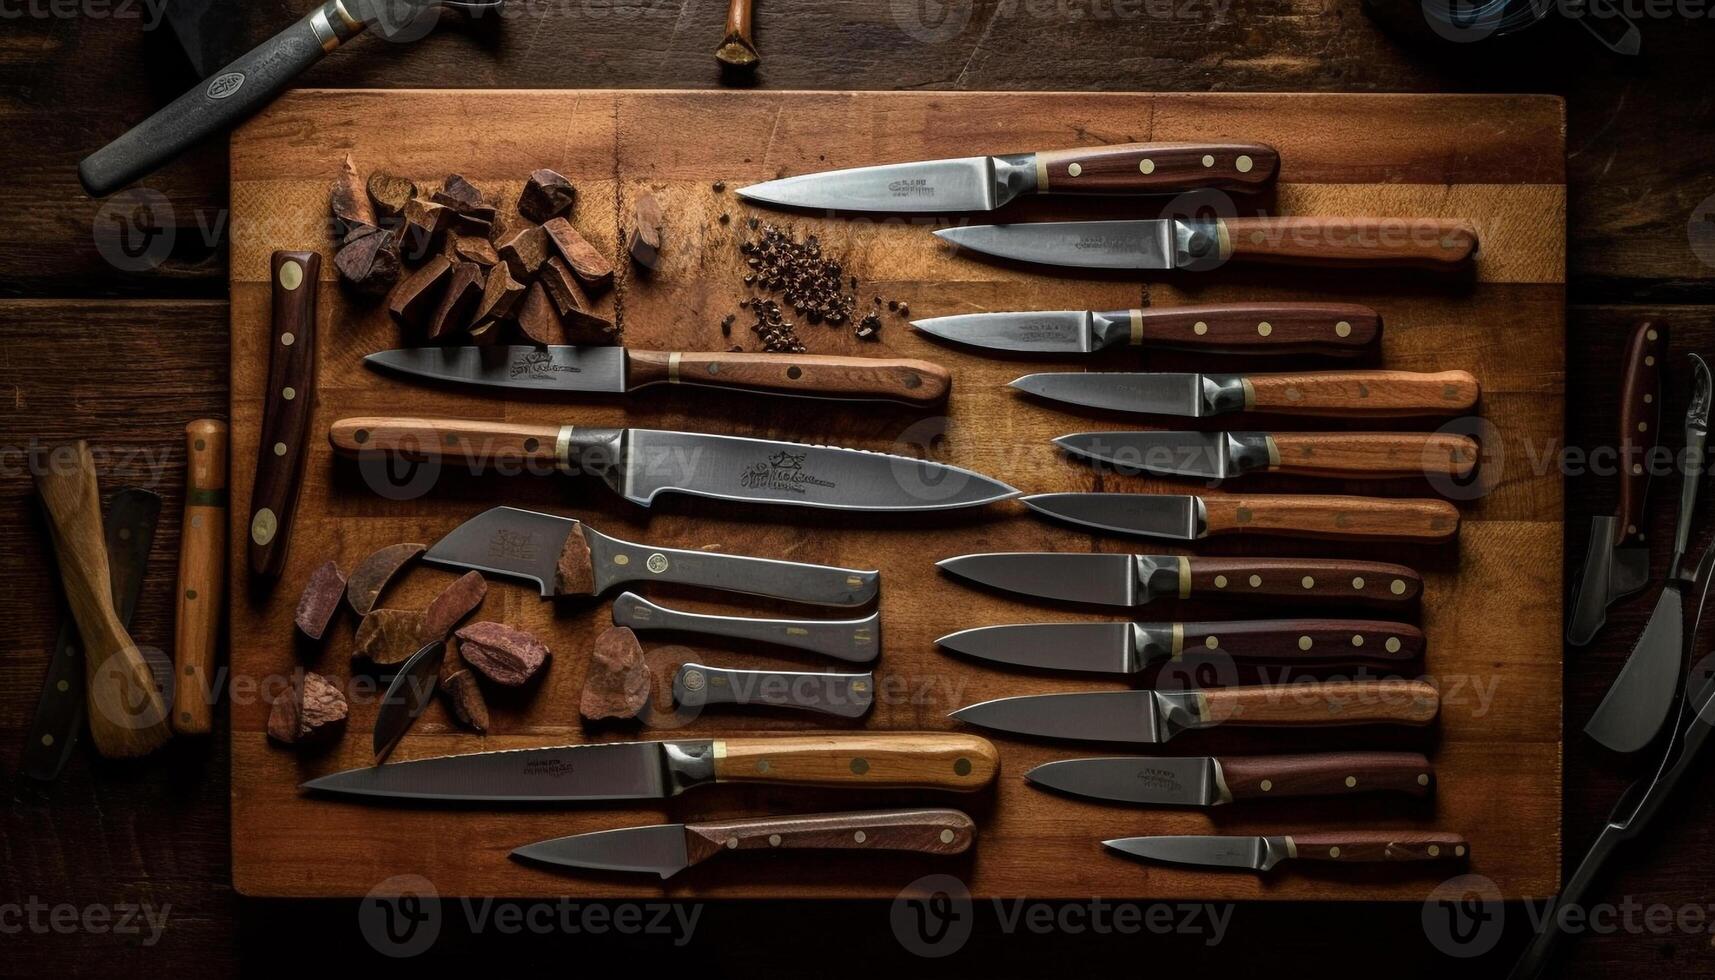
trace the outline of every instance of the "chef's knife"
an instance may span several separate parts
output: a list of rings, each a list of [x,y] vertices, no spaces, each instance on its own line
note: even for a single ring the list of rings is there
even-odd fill
[[[1145,346],[1217,354],[1357,356],[1373,347],[1381,331],[1380,316],[1371,308],[1351,304],[1282,302],[1278,303],[1246,303],[1106,311],[1032,311],[961,314],[911,321],[914,328],[939,338],[999,351],[1082,354],[1122,346]]]
[[[854,663],[869,663],[879,655],[881,645],[880,610],[865,617],[845,620],[807,620],[725,616],[693,613],[669,608],[653,603],[634,593],[627,592],[614,599],[611,618],[616,626],[627,626],[636,632],[671,631],[771,644],[819,654]]]
[[[459,461],[475,469],[501,467],[595,475],[627,499],[647,508],[659,493],[678,493],[715,499],[861,511],[933,511],[978,506],[1017,496],[1018,490],[985,476],[947,464],[876,452],[720,435],[631,428],[584,428],[453,419],[349,418],[332,423],[329,441],[345,453],[390,452],[413,458]]]
[[[316,380],[317,300],[321,254],[307,251],[275,251],[272,256],[272,314],[267,387],[263,396],[263,413],[250,509],[248,557],[251,573],[264,579],[277,578],[285,561],[314,408]]]
[[[904,851],[940,855],[964,854],[975,840],[975,824],[965,813],[947,808],[840,813],[632,827],[567,836],[522,846],[510,852],[514,858],[556,866],[607,871],[629,871],[658,874],[663,880],[727,850],[815,850]]]
[[[1241,375],[1229,374],[1099,372],[1052,372],[1022,376],[1010,385],[1026,393],[1062,403],[1113,411],[1198,418],[1249,412],[1336,418],[1389,418],[1455,414],[1470,409],[1480,396],[1477,379],[1464,370],[1429,373],[1370,370]]]
[[[601,743],[499,751],[399,762],[330,774],[302,784],[301,789],[356,796],[422,800],[538,803],[590,800],[666,799],[693,787],[717,783],[809,786],[856,789],[903,788],[971,792],[992,782],[999,762],[995,747],[985,739],[951,732],[878,734],[770,734],[756,737]]]
[[[1410,624],[1380,621],[1327,619],[1283,619],[1213,622],[1132,623],[1128,622],[1042,623],[987,626],[963,630],[938,638],[937,645],[953,652],[994,663],[1041,669],[1129,675],[1142,673],[1155,665],[1182,657],[1187,651],[1218,650],[1237,660],[1288,661],[1299,664],[1373,663],[1394,666],[1422,655],[1424,638],[1420,630]]]
[[[874,702],[874,675],[870,673],[849,674],[743,670],[716,668],[688,662],[676,671],[673,682],[674,703],[682,707],[696,709],[708,705],[758,706],[792,709],[845,718],[858,718],[868,713]]]
[[[1071,456],[1113,468],[1120,473],[1145,473],[1219,480],[1254,472],[1337,479],[1464,478],[1475,468],[1479,446],[1471,437],[1450,433],[1362,432],[1212,432],[1151,430],[1082,432],[1058,437],[1053,441]]]
[[[1059,760],[1039,765],[1024,775],[1033,785],[1081,797],[1140,805],[1212,807],[1237,801],[1343,795],[1378,792],[1398,793],[1421,798],[1432,792],[1435,775],[1428,759],[1421,754],[1400,752],[1349,752],[1289,755],[1204,757],[1107,757]]]
[[[1685,444],[1675,542],[1668,575],[1656,607],[1623,668],[1585,727],[1586,733],[1611,750],[1626,753],[1638,751],[1653,740],[1667,718],[1679,688],[1685,664],[1683,610],[1683,593],[1689,572],[1683,566],[1700,486],[1705,474],[1705,453],[1712,396],[1710,369],[1699,356],[1692,354],[1694,385],[1684,424]]]
[[[1121,854],[1153,861],[1209,868],[1225,868],[1267,872],[1285,860],[1297,859],[1346,864],[1391,864],[1433,861],[1465,861],[1470,849],[1464,837],[1458,834],[1373,831],[1346,831],[1325,833],[1261,836],[1158,836],[1104,840],[1102,845]]]
[[[1391,499],[1349,496],[1230,494],[1202,496],[1114,492],[1110,493],[1057,493],[1030,495],[1021,499],[1032,510],[1053,518],[1101,530],[1188,542],[1219,534],[1277,535],[1334,540],[1386,540],[1439,542],[1451,539],[1458,532],[1459,512],[1447,501],[1427,499]]]
[[[1619,599],[1642,590],[1649,582],[1650,549],[1646,538],[1646,503],[1652,456],[1658,443],[1661,394],[1661,363],[1665,356],[1668,332],[1666,324],[1645,320],[1634,330],[1623,364],[1619,411],[1620,495],[1616,514],[1592,519],[1582,572],[1574,583],[1565,638],[1570,645],[1585,646],[1605,622],[1607,607]]]
[[[753,203],[791,207],[888,213],[982,211],[995,210],[1022,194],[1167,194],[1202,188],[1241,192],[1259,190],[1272,180],[1279,158],[1272,146],[1250,143],[1130,143],[1000,156],[981,156],[861,167],[786,177],[738,189],[739,196]]]
[[[61,627],[32,726],[22,754],[22,773],[44,783],[58,778],[81,733],[85,715],[85,679],[75,622],[68,617]],[[155,492],[127,486],[113,494],[104,524],[114,606],[121,625],[128,627],[139,596],[162,500]]]
[[[1400,266],[1444,270],[1457,269],[1469,260],[1477,248],[1477,232],[1468,222],[1438,219],[1261,217],[1255,218],[1109,220],[954,226],[933,232],[955,246],[995,257],[1044,265],[1088,269],[1127,270],[1211,269],[1231,260],[1347,268]]]
[[[936,567],[978,584],[1044,599],[1138,608],[1160,598],[1262,598],[1398,604],[1414,601],[1423,587],[1417,571],[1397,564],[1330,559],[1212,558],[1133,554],[1025,552],[973,554],[944,559]]]
[[[437,687],[440,667],[446,653],[446,642],[438,637],[422,647],[404,662],[391,680],[381,700],[372,739],[372,750],[378,765],[387,756],[428,704]]]
[[[946,398],[952,382],[945,367],[923,360],[796,354],[766,354],[727,352],[668,352],[633,350],[615,346],[497,346],[419,347],[388,350],[368,355],[364,362],[372,367],[437,381],[521,392],[581,392],[623,394],[654,385],[673,384],[836,399],[881,399],[929,406]]]
[[[1176,691],[1145,690],[1062,693],[1010,697],[974,704],[953,712],[950,716],[962,722],[1012,734],[1074,740],[1142,744],[1161,744],[1182,732],[1225,724],[1249,727],[1317,727],[1374,724],[1427,725],[1438,714],[1439,698],[1435,687],[1417,680],[1379,680],[1375,681],[1337,681]]]
[[[711,551],[659,548],[612,538],[575,519],[508,507],[495,507],[464,522],[427,550],[424,561],[535,581],[543,597],[573,595],[596,596],[621,583],[660,581],[828,606],[862,606],[877,596],[879,572],[726,554]]]

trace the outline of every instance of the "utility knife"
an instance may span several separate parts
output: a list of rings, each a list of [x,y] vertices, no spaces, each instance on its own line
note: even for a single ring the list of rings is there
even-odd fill
[[[392,679],[381,700],[372,739],[372,750],[378,764],[386,757],[426,707],[438,686],[439,671],[446,652],[446,642],[441,638],[437,638],[422,647],[404,662]]]
[[[1214,558],[1098,553],[1023,552],[970,554],[941,560],[936,566],[951,574],[978,584],[1043,599],[1135,608],[1159,599],[1256,598],[1397,604],[1413,602],[1422,590],[1421,576],[1414,570],[1398,564],[1328,559]]]
[[[1235,534],[1288,536],[1328,540],[1389,540],[1431,543],[1449,540],[1458,532],[1459,511],[1444,500],[1276,494],[1227,494],[1206,496],[1115,492],[1103,493],[1072,492],[1029,495],[1021,501],[1039,514],[1083,526],[1107,531],[1189,542],[1213,535]]]
[[[1416,626],[1388,621],[1282,619],[1209,622],[1138,623],[1122,622],[1040,623],[986,626],[959,631],[936,639],[937,645],[952,652],[993,663],[1039,669],[1125,675],[1140,674],[1151,667],[1198,650],[1219,651],[1237,660],[1288,661],[1300,664],[1372,663],[1395,666],[1423,655],[1424,636]]]
[[[860,618],[844,620],[807,620],[740,617],[693,613],[667,608],[628,591],[616,598],[612,608],[612,623],[640,632],[683,632],[723,638],[764,643],[815,653],[850,662],[865,663],[873,661],[881,651],[880,610]]]
[[[1332,864],[1390,864],[1441,861],[1465,861],[1470,852],[1465,837],[1456,834],[1372,831],[1341,832],[1264,836],[1153,836],[1103,840],[1103,845],[1115,852],[1152,861],[1209,868],[1220,868],[1267,872],[1284,861],[1296,859]]]
[[[1216,432],[1148,430],[1083,432],[1057,437],[1054,442],[1073,457],[1129,474],[1143,473],[1220,480],[1255,472],[1335,479],[1467,478],[1476,466],[1479,446],[1471,437],[1450,433],[1368,432]]]
[[[1357,356],[1373,348],[1381,332],[1381,319],[1373,309],[1360,305],[1282,302],[1229,304],[1105,311],[1074,310],[973,313],[912,320],[913,328],[938,338],[997,351],[1078,354],[1126,346],[1163,348],[1217,354]]]
[[[1140,805],[1212,807],[1234,802],[1386,792],[1422,798],[1433,792],[1434,774],[1428,759],[1421,754],[1400,752],[1346,752],[1286,755],[1205,757],[1105,757],[1058,760],[1040,765],[1025,773],[1025,780],[1036,786],[1080,797]]]
[[[709,705],[756,706],[791,709],[844,718],[858,718],[868,713],[874,702],[874,674],[868,674],[736,670],[690,663],[679,666],[672,681],[675,705],[694,709]]]
[[[1263,374],[1134,373],[1130,372],[1050,372],[1023,376],[1010,383],[1013,388],[1038,397],[1067,404],[1112,411],[1198,418],[1253,412],[1332,418],[1394,418],[1458,414],[1473,408],[1479,396],[1479,382],[1466,371],[1423,373],[1381,370]]]
[[[1167,194],[1201,188],[1241,192],[1260,190],[1272,181],[1279,159],[1274,147],[1253,143],[1129,143],[999,156],[981,156],[861,167],[786,177],[741,188],[736,192],[748,202],[789,207],[885,213],[983,211],[995,210],[1021,195],[1035,193],[1086,195]]]

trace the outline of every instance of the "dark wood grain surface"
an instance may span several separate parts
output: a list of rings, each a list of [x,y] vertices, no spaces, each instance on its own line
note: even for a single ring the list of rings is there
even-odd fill
[[[57,621],[51,565],[22,455],[31,444],[91,438],[106,493],[129,482],[159,490],[167,499],[133,633],[138,642],[170,650],[185,421],[226,411],[225,147],[205,145],[111,206],[85,200],[75,181],[76,160],[179,92],[190,80],[137,4],[130,16],[25,15],[8,20],[0,53],[0,116],[8,135],[8,209],[0,233],[0,506],[0,550],[6,555],[0,619],[0,767],[9,798],[0,835],[0,903],[71,908],[145,902],[169,912],[158,942],[137,934],[42,927],[5,935],[0,971],[10,975],[300,971],[301,958],[362,968],[388,964],[364,938],[356,902],[238,901],[229,884],[224,711],[213,740],[181,740],[144,766],[102,763],[81,750],[58,783],[44,790],[11,781]],[[1709,20],[1670,18],[1643,21],[1643,57],[1625,61],[1606,55],[1576,26],[1552,24],[1518,43],[1421,48],[1394,40],[1351,0],[1312,5],[1236,0],[1221,12],[1175,4],[1176,15],[1099,17],[987,0],[946,12],[927,4],[916,37],[902,30],[895,1],[798,0],[787,14],[760,7],[761,87],[1549,92],[1568,96],[1569,296],[1567,446],[1612,448],[1619,365],[1630,326],[1645,315],[1673,323],[1665,420],[1683,411],[1684,354],[1715,342],[1715,307],[1708,304],[1715,224],[1701,219],[1715,186],[1715,109],[1705,97]],[[1042,975],[1072,960],[1174,969],[1264,970],[1295,961],[1335,975],[1369,976],[1382,956],[1402,976],[1501,975],[1523,938],[1525,910],[1506,906],[1506,933],[1494,955],[1472,963],[1438,953],[1418,906],[1239,903],[1213,949],[1206,919],[1170,915],[1166,935],[1097,929],[1087,907],[1040,935],[1008,905],[972,909],[972,931],[952,960],[923,960],[895,940],[885,903],[708,904],[686,946],[638,931],[500,935],[491,919],[476,937],[463,909],[450,901],[434,954],[439,970],[493,970],[499,952],[513,962],[593,962],[602,954],[733,975],[813,960],[828,972],[904,971]],[[365,37],[307,74],[305,85],[713,87],[724,4],[642,2],[531,5],[496,30],[455,25],[411,47]],[[1581,937],[1562,976],[1706,976],[1713,958],[1709,931],[1647,920],[1642,908],[1706,909],[1715,881],[1707,856],[1715,844],[1715,785],[1693,779],[1654,831],[1630,850],[1603,890],[1607,901],[1637,906],[1614,933]],[[1651,608],[1647,597],[1617,605],[1595,646],[1567,656],[1564,853],[1579,854],[1639,766],[1616,763],[1578,735]],[[1577,462],[1567,481],[1567,557],[1577,560],[1590,515],[1612,511],[1618,487]],[[244,37],[255,43],[302,13],[301,5],[262,0],[236,6]],[[1655,487],[1650,537],[1669,536],[1672,488]]]

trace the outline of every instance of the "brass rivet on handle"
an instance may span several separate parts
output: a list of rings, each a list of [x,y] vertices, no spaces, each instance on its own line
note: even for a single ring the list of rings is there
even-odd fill
[[[953,768],[955,774],[962,777],[970,774],[972,770],[972,762],[967,758],[961,757],[955,760]]]
[[[734,838],[728,838],[725,842],[725,846],[729,849],[737,849],[739,842],[736,837]]]
[[[1215,159],[1212,155],[1204,155],[1202,158],[1202,165],[1206,168],[1214,167]]]
[[[849,767],[851,772],[858,775],[865,775],[869,770],[870,766],[866,759],[859,757],[855,757],[850,763]]]
[[[1360,576],[1352,578],[1352,587],[1356,590],[1362,590],[1365,585],[1365,580]]]
[[[1344,781],[1345,786],[1349,788],[1354,788],[1357,784],[1357,780],[1355,776],[1348,776]]]
[[[1658,339],[1658,334],[1655,329],[1651,329],[1646,332],[1646,338],[1650,341],[1654,341]]]
[[[289,401],[294,400],[296,396],[295,388],[288,386],[283,388],[281,393],[284,400]]]
[[[1249,585],[1254,588],[1260,587],[1262,583],[1260,575],[1252,574],[1249,579]]]
[[[1081,165],[1075,162],[1068,165],[1067,170],[1068,177],[1076,177],[1081,175],[1082,171]]]
[[[1406,590],[1406,584],[1403,579],[1395,579],[1390,586],[1390,591],[1396,595],[1402,595]]]
[[[1455,847],[1455,856],[1463,857],[1466,853],[1466,847],[1463,845],[1459,845]]]
[[[1260,789],[1264,792],[1268,792],[1272,790],[1273,786],[1272,780],[1265,779],[1260,782]]]
[[[1311,576],[1305,575],[1301,581],[1302,587],[1307,590],[1314,588],[1316,584],[1315,579]]]
[[[940,832],[939,839],[944,843],[950,843],[954,840],[956,835],[952,829],[944,829]]]
[[[1300,650],[1308,651],[1313,647],[1313,639],[1308,635],[1301,635],[1298,641],[1298,645]]]
[[[1364,644],[1364,637],[1360,634],[1354,634],[1352,637],[1351,644],[1355,647],[1362,647]]]
[[[286,332],[281,335],[280,341],[282,346],[289,347],[293,345],[296,339],[294,334],[290,332]]]
[[[1228,583],[1227,577],[1224,575],[1217,575],[1214,580],[1215,587],[1219,589],[1224,589]]]
[[[69,692],[69,682],[63,679],[56,682],[56,690],[61,693],[65,693]]]
[[[1260,321],[1257,327],[1257,331],[1260,336],[1266,337],[1271,335],[1272,331],[1272,324],[1267,321]]]
[[[285,289],[289,291],[297,289],[302,283],[304,278],[304,269],[299,263],[293,260],[289,260],[282,263],[278,276],[278,283]]]
[[[51,747],[55,742],[53,735],[49,734],[43,734],[41,737],[41,744],[45,747]]]
[[[1440,848],[1438,845],[1430,844],[1427,850],[1430,857],[1437,857],[1440,853]]]
[[[276,456],[284,456],[287,452],[287,447],[285,443],[281,442],[277,442],[273,447],[273,451]]]
[[[1401,648],[1401,642],[1398,637],[1389,637],[1384,645],[1389,653],[1397,653]]]
[[[623,566],[629,564],[629,556],[624,554],[615,554],[612,560],[614,564]]]
[[[867,835],[865,831],[861,830],[854,831],[853,838],[856,843],[864,843],[867,839]]]
[[[1339,858],[1342,850],[1337,846],[1331,847],[1328,853],[1330,858]]]
[[[1647,431],[1648,427],[1647,422],[1639,422],[1637,425],[1637,430],[1641,433]]]
[[[1193,326],[1194,333],[1200,336],[1205,335],[1208,331],[1208,324],[1204,321],[1197,321]]]
[[[1239,155],[1235,160],[1235,167],[1239,173],[1247,173],[1252,170],[1254,164],[1252,158],[1248,155]]]
[[[206,442],[201,438],[199,438],[194,441],[194,447],[196,451],[201,452],[206,449]]]
[[[1146,175],[1154,173],[1155,168],[1154,161],[1148,158],[1143,158],[1139,164],[1139,169],[1141,173]]]
[[[779,846],[782,840],[781,836],[778,834],[769,834],[768,841],[771,846]]]
[[[1644,362],[1646,366],[1653,366],[1655,363],[1655,357],[1652,355],[1646,355]]]
[[[535,453],[538,449],[540,445],[539,441],[535,437],[525,439],[523,446],[526,452]]]
[[[1417,776],[1417,783],[1422,786],[1426,786],[1429,784],[1430,778],[1427,773],[1422,773]]]
[[[1347,321],[1343,320],[1335,323],[1335,332],[1338,337],[1344,338],[1349,336],[1352,331],[1351,324]]]
[[[1219,638],[1213,634],[1205,638],[1204,645],[1209,649],[1217,649],[1219,646]]]
[[[1646,404],[1652,404],[1654,399],[1652,394],[1647,393],[1643,395],[1643,402]]]

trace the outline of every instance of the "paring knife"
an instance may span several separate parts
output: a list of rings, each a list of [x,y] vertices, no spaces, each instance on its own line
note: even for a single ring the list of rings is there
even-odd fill
[[[1712,377],[1703,359],[1693,353],[1694,385],[1684,422],[1685,444],[1675,542],[1666,582],[1651,617],[1620,673],[1585,727],[1586,733],[1611,750],[1624,753],[1639,751],[1655,738],[1667,718],[1679,689],[1685,663],[1683,609],[1683,591],[1690,582],[1684,565],[1698,493],[1705,474],[1706,448],[1712,393]]]
[[[66,764],[81,733],[85,717],[85,678],[75,623],[69,618],[63,623],[49,665],[38,707],[23,751],[21,772],[44,783],[56,779]],[[162,501],[158,495],[142,488],[126,487],[113,494],[104,523],[114,607],[121,625],[128,627],[139,597]]]
[[[1607,607],[1617,600],[1642,590],[1649,582],[1650,549],[1644,531],[1651,459],[1660,438],[1661,366],[1669,341],[1666,324],[1646,320],[1638,325],[1629,342],[1623,368],[1619,412],[1620,496],[1616,514],[1593,518],[1582,572],[1573,584],[1565,641],[1575,646],[1587,645],[1605,622]]]
[[[689,662],[677,669],[673,682],[674,703],[687,708],[698,708],[708,705],[758,706],[793,709],[845,718],[858,718],[868,713],[874,702],[874,677],[872,673],[849,674],[739,670],[710,667]]]
[[[1345,268],[1398,266],[1446,270],[1459,269],[1477,250],[1477,231],[1467,222],[1438,219],[1259,217],[1253,218],[1080,221],[958,226],[937,230],[933,233],[955,246],[1000,258],[1060,267],[1123,270],[1211,269],[1233,260]]]
[[[996,480],[952,465],[876,452],[720,435],[631,428],[592,428],[522,424],[453,419],[351,418],[333,422],[329,435],[333,446],[348,453],[390,452],[416,458],[457,460],[474,468],[504,467],[594,475],[628,500],[646,507],[662,492],[728,500],[860,511],[932,511],[978,506],[1015,497],[1019,491]]]
[[[1104,840],[1102,845],[1118,853],[1153,861],[1210,868],[1228,868],[1266,872],[1286,860],[1299,859],[1328,863],[1389,864],[1435,861],[1463,861],[1470,855],[1467,840],[1458,834],[1373,831],[1340,832],[1265,836],[1154,836]]]
[[[996,312],[952,315],[912,321],[914,328],[943,339],[1000,351],[1083,354],[1128,345],[1224,354],[1356,356],[1373,347],[1382,329],[1379,315],[1369,307],[1350,304],[1289,303],[1244,303],[1109,311],[1046,311]]]
[[[840,813],[632,827],[574,835],[521,846],[510,853],[513,858],[562,867],[652,873],[665,879],[728,850],[815,850],[904,851],[940,855],[964,854],[975,840],[975,824],[965,813],[947,808]]]
[[[987,626],[959,631],[936,639],[937,646],[963,655],[995,663],[1041,669],[1131,675],[1198,650],[1220,651],[1237,660],[1289,661],[1300,664],[1376,663],[1395,666],[1423,655],[1424,636],[1417,627],[1403,623],[1381,621],[1284,619],[1213,622],[1135,623],[1120,622],[1042,623]]]
[[[1464,370],[1427,373],[1375,370],[1236,375],[1230,374],[1101,372],[1056,372],[1027,375],[1010,382],[1012,387],[1029,394],[1063,403],[1112,411],[1200,418],[1248,412],[1335,418],[1392,418],[1455,414],[1472,408],[1479,396],[1479,382]]]
[[[881,646],[880,610],[865,617],[847,620],[802,620],[725,616],[693,613],[672,609],[653,603],[634,593],[627,592],[616,598],[612,608],[612,621],[617,626],[626,626],[637,632],[674,631],[771,644],[820,654],[853,663],[869,663],[879,655]]]
[[[1458,531],[1459,511],[1443,500],[1275,494],[1229,494],[1202,496],[1135,493],[1052,493],[1026,496],[1021,501],[1039,514],[1080,525],[1108,531],[1189,542],[1217,534],[1279,535],[1332,540],[1387,540],[1433,542],[1449,541]]]
[[[1415,601],[1423,585],[1417,571],[1397,564],[1329,559],[1209,558],[1161,555],[1025,552],[973,554],[941,560],[936,567],[978,584],[1038,598],[1136,608],[1162,598],[1260,598],[1366,602],[1394,604]]]
[[[1321,727],[1369,724],[1426,725],[1438,714],[1439,696],[1432,684],[1413,680],[1379,680],[1375,681],[1336,681],[1178,691],[1105,691],[1018,696],[977,703],[955,711],[950,716],[962,722],[1012,734],[1074,740],[1142,744],[1164,743],[1183,731],[1209,728],[1224,724],[1248,727]]]
[[[985,739],[965,734],[919,733],[788,735],[687,740],[603,743],[500,751],[393,763],[331,774],[303,783],[301,789],[367,797],[424,800],[534,803],[669,798],[693,787],[717,783],[812,786],[856,789],[905,788],[971,792],[991,783],[999,766],[996,748]]]
[[[377,764],[383,760],[408,730],[430,701],[438,685],[439,670],[446,653],[446,642],[440,637],[422,647],[405,661],[393,677],[381,700],[372,739],[372,748]]]
[[[1259,471],[1295,476],[1334,478],[1466,478],[1477,464],[1478,444],[1471,437],[1450,433],[1362,432],[1210,432],[1153,430],[1124,432],[1083,432],[1058,437],[1053,441],[1073,457],[1114,468],[1121,473],[1145,473],[1219,480]]]
[[[928,361],[823,355],[635,351],[615,346],[494,346],[422,347],[387,350],[366,356],[367,365],[425,379],[498,389],[537,392],[629,393],[653,385],[671,384],[834,399],[879,399],[926,405],[944,400],[952,384],[946,368]]]
[[[250,509],[248,557],[251,573],[268,580],[279,575],[285,561],[313,413],[316,382],[317,298],[321,258],[318,252],[275,251],[272,256],[272,314],[267,388],[263,397],[263,416]]]
[[[211,676],[217,653],[226,584],[229,433],[227,423],[213,419],[196,419],[186,425],[186,486],[179,556],[177,608],[173,666],[171,725],[176,734],[205,735],[212,731],[214,706],[220,693]]]
[[[495,507],[464,522],[429,548],[422,558],[428,562],[536,581],[543,597],[572,595],[596,596],[621,583],[660,581],[828,606],[861,606],[876,598],[880,573],[876,572],[704,551],[661,548],[614,539],[575,519],[508,507]]]
[[[1032,785],[1077,796],[1139,805],[1212,807],[1238,801],[1393,792],[1421,798],[1433,792],[1434,773],[1427,757],[1417,753],[1389,752],[1350,752],[1287,755],[1206,757],[1109,757],[1059,760],[1039,765],[1024,775]]]
[[[1273,147],[1254,143],[1131,143],[999,156],[981,156],[861,167],[793,176],[740,188],[736,193],[749,202],[779,206],[888,213],[976,211],[995,210],[1022,194],[1165,194],[1200,188],[1242,192],[1259,190],[1272,181],[1279,159]]]

